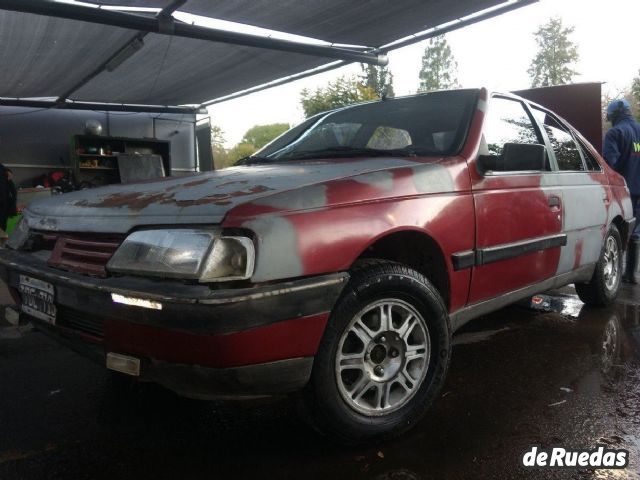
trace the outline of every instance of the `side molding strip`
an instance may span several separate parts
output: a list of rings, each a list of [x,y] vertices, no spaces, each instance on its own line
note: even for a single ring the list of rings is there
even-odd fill
[[[559,234],[549,236],[489,247],[472,251],[468,251],[457,253],[452,255],[452,262],[455,271],[496,262],[513,258],[533,252],[567,245],[567,234]]]
[[[518,290],[506,293],[499,296],[470,305],[450,314],[452,330],[454,332],[471,320],[504,307],[518,301],[544,291],[554,288],[558,288],[574,282],[586,282],[590,280],[595,269],[596,263],[582,266],[576,270],[552,277],[539,283],[524,287]]]

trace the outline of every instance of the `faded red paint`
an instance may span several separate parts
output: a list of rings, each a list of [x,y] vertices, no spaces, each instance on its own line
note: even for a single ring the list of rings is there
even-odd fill
[[[164,192],[154,193],[130,192],[121,192],[110,195],[99,201],[80,200],[75,203],[75,206],[84,207],[103,207],[128,208],[135,211],[142,210],[153,204],[174,204],[180,207],[188,207],[198,205],[214,204],[219,205],[229,205],[232,198],[240,197],[269,191],[271,188],[261,185],[256,185],[249,188],[228,193],[212,194],[207,195],[191,200],[180,200],[175,197],[180,190],[172,186],[167,188]],[[208,183],[209,179],[204,179],[184,184],[188,187],[196,186]]]
[[[247,219],[273,215],[286,219],[292,225],[297,237],[297,252],[288,252],[301,258],[305,276],[349,269],[366,248],[378,239],[396,232],[413,230],[429,236],[440,248],[447,265],[450,285],[449,311],[454,312],[466,305],[482,301],[554,277],[559,267],[561,247],[552,248],[457,272],[453,270],[450,258],[454,253],[506,244],[563,233],[567,214],[563,199],[563,184],[543,186],[543,174],[482,177],[476,166],[486,112],[490,105],[490,94],[484,89],[480,91],[478,107],[472,119],[467,140],[459,157],[444,159],[415,157],[416,167],[402,167],[387,171],[391,176],[393,186],[358,181],[357,177],[324,182],[326,197],[323,204],[307,210],[290,211],[286,205],[279,207],[261,204],[261,200],[238,205],[228,213],[223,226],[240,227]],[[418,191],[414,181],[415,169],[425,165],[440,165],[451,179],[451,189],[445,192],[427,193]],[[591,153],[601,162],[605,173],[589,173],[587,177],[610,192],[609,179],[615,184],[623,184],[592,148]],[[623,202],[629,193],[616,185],[611,196],[616,205],[616,211],[625,215]],[[561,204],[556,210],[549,207],[550,197],[559,197]],[[606,204],[607,226],[613,219]],[[331,159],[336,163],[354,160]],[[574,247],[582,249],[582,242]],[[608,227],[603,225],[603,235]]]
[[[160,359],[167,362],[222,368],[269,362],[290,358],[313,356],[316,352],[328,318],[328,312],[317,315],[280,322],[246,331],[224,335],[201,335],[172,331],[115,320],[106,320],[104,342],[106,351],[121,352],[147,358]]]
[[[440,246],[444,258],[449,259],[454,253],[472,249],[474,244],[473,198],[461,193],[470,191],[466,160],[460,156],[439,163],[451,178],[454,192],[427,194],[419,193],[414,182],[414,170],[406,167],[394,169],[392,173],[392,188],[387,190],[375,185],[358,182],[353,179],[336,180],[326,183],[326,204],[321,208],[310,210],[288,212],[284,209],[261,205],[257,202],[238,206],[230,212],[223,226],[230,227],[240,227],[247,218],[268,214],[277,214],[288,220],[294,227],[297,234],[298,251],[290,254],[300,256],[304,269],[304,276],[348,270],[353,263],[368,247],[384,236],[401,231],[414,230],[429,236]],[[450,262],[446,262],[450,279],[451,298],[449,303],[452,310],[460,308],[466,304],[471,271],[454,272]],[[416,158],[416,169],[439,160],[431,158]]]
[[[184,184],[182,187],[187,187],[187,188],[196,186],[204,184],[208,182],[209,180],[206,178],[202,178],[204,179],[195,180]]]
[[[376,159],[325,159],[321,161],[305,161],[303,165],[329,165],[331,169],[320,181],[308,182],[302,175],[299,184],[278,188],[266,187],[274,177],[269,173],[254,185],[244,180],[231,180],[218,184],[208,178],[194,179],[184,184],[165,186],[161,191],[114,193],[98,201],[80,200],[76,206],[125,208],[138,212],[153,204],[174,204],[180,207],[211,204],[233,206],[224,212],[223,228],[245,228],[251,221],[277,219],[291,231],[285,254],[299,260],[300,270],[268,281],[346,271],[377,241],[398,232],[417,232],[434,241],[446,266],[450,293],[448,305],[451,314],[467,306],[504,295],[556,276],[565,263],[574,270],[582,265],[593,247],[581,237],[580,226],[567,233],[577,205],[567,205],[567,187],[560,178],[549,180],[550,175],[539,173],[487,176],[480,175],[476,164],[487,110],[491,108],[490,94],[483,89],[460,155],[449,158],[413,157],[373,171],[357,168]],[[106,321],[104,343],[108,350],[172,362],[217,367],[230,367],[316,354],[329,314],[323,314],[285,321],[238,333],[212,336],[176,332],[114,320]],[[591,150],[604,171],[584,174],[572,188],[587,187],[603,197],[593,203],[606,220],[599,225],[587,225],[587,232],[604,235],[615,217],[631,218],[629,195],[622,178],[610,168],[595,151]],[[456,271],[451,260],[454,254],[561,234],[571,233],[575,242],[571,246],[550,248]],[[262,250],[257,241],[258,257],[276,267],[283,259]],[[185,191],[193,193],[193,187],[198,187],[194,199],[182,200],[177,197]],[[216,193],[216,189],[230,186],[232,192]],[[260,240],[263,233],[256,228],[252,233]],[[550,199],[559,200],[559,205],[550,205]]]
[[[575,256],[574,261],[573,268],[576,269],[581,265],[582,252],[584,243],[584,239],[580,239],[577,243],[575,249]]]

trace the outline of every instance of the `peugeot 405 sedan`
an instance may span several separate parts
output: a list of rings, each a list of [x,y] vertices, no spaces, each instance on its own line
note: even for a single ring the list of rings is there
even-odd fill
[[[551,111],[513,95],[491,94],[485,88],[437,92],[361,104],[320,114],[297,126],[233,168],[192,176],[74,192],[31,203],[0,255],[0,273],[28,317],[43,330],[115,371],[160,384],[190,398],[250,397],[298,392],[315,427],[340,441],[351,443],[396,435],[416,424],[436,398],[447,375],[453,332],[472,319],[544,290],[573,283],[585,304],[597,306],[612,303],[620,287],[622,254],[635,221],[625,180],[611,169],[583,136]]]

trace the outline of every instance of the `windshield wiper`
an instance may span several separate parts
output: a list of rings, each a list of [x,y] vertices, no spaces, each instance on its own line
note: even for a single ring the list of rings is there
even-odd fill
[[[407,147],[400,149],[383,149],[363,148],[343,146],[329,148],[316,150],[306,151],[291,152],[291,156],[280,158],[290,160],[320,158],[343,157],[355,157],[370,156],[374,157],[387,156],[402,156],[407,157],[425,154],[429,153],[423,150],[412,147]]]
[[[263,164],[272,163],[275,159],[267,157],[255,156],[246,156],[241,158],[234,163],[235,166],[241,166],[256,165]]]

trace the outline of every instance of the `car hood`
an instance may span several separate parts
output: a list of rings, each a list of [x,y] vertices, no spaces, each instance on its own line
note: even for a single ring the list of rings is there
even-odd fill
[[[137,226],[152,225],[199,224],[220,224],[231,209],[241,204],[311,185],[386,169],[418,164],[408,158],[374,158],[366,159],[295,163],[236,167],[185,177],[170,177],[148,182],[121,184],[69,193],[33,202],[24,213],[30,228],[42,230],[125,233]]]

